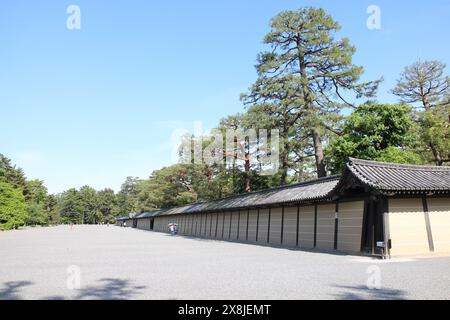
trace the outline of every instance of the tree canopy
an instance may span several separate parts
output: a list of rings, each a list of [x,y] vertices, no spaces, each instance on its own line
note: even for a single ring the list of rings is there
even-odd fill
[[[346,161],[349,157],[353,157],[363,159],[402,163],[421,163],[420,157],[411,150],[414,148],[416,130],[414,130],[415,124],[412,118],[412,108],[405,104],[389,104],[367,103],[356,108],[346,119],[342,127],[341,135],[331,141],[327,149],[327,154],[331,168],[333,173],[340,173],[343,169]]]
[[[265,36],[264,41],[271,49],[259,54],[256,68],[259,77],[248,93],[241,96],[247,105],[258,106],[258,111],[281,120],[281,132],[283,144],[281,184],[286,183],[288,171],[292,163],[293,145],[289,140],[308,141],[312,148],[312,153],[315,158],[316,173],[320,177],[327,176],[323,147],[326,131],[334,132],[336,118],[334,117],[343,107],[353,105],[343,96],[353,93],[357,98],[366,97],[373,97],[380,81],[366,82],[359,81],[364,69],[353,64],[352,59],[356,49],[352,46],[347,38],[338,39],[336,34],[342,28],[330,15],[320,8],[307,7],[296,11],[283,11],[272,19],[270,32]]]
[[[450,118],[450,78],[444,74],[446,65],[442,62],[438,61],[418,61],[405,68],[392,92],[400,98],[403,102],[411,104],[419,109],[416,115],[421,131],[422,150],[427,153],[431,153],[431,157],[436,165],[442,165],[443,163],[450,162],[450,128],[449,124]]]
[[[24,224],[27,216],[27,208],[23,194],[21,190],[16,188],[12,185],[6,182],[0,181],[0,230],[14,229]]]

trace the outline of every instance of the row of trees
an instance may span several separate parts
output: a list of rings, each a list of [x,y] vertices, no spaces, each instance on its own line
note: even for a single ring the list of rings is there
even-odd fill
[[[399,97],[399,102],[408,106],[358,107],[354,102],[365,98],[365,104],[377,104],[369,101],[376,99],[376,91],[383,78],[368,82],[359,82],[363,72],[363,67],[354,65],[352,61],[355,49],[346,38],[336,38],[341,26],[322,9],[307,8],[297,11],[282,12],[273,19],[271,24],[272,30],[263,38],[269,49],[259,55],[257,67],[258,79],[242,99],[249,108],[247,112],[251,119],[258,119],[252,125],[256,126],[261,123],[279,128],[282,136],[281,171],[280,184],[288,183],[289,171],[296,173],[298,178],[312,169],[307,159],[313,157],[314,173],[320,178],[340,168],[344,155],[398,161],[405,149],[414,149],[422,162],[434,162],[437,166],[449,161],[449,125],[450,79],[444,75],[445,64],[438,61],[420,61],[404,69],[392,93]],[[393,116],[392,123],[383,122],[385,138],[372,131],[383,131],[382,127],[376,128],[376,119],[387,115]],[[396,141],[387,130],[395,130],[396,125],[410,130],[400,130]],[[422,144],[413,146],[405,141],[411,134]],[[355,111],[347,120],[342,115],[342,111],[347,109]],[[393,157],[379,155],[389,146],[393,147],[386,151]],[[407,117],[414,119],[414,123],[407,122]],[[420,160],[406,157],[416,163]],[[328,148],[328,153],[323,150]]]
[[[18,168],[7,158],[0,153],[0,230],[16,228],[25,224],[44,224],[51,221],[54,216],[50,213],[53,205],[53,198],[48,195],[47,190],[42,181],[38,180],[27,180],[22,169]]]
[[[391,92],[398,97],[398,104],[384,104],[376,101],[376,92],[382,78],[367,82],[359,81],[365,69],[352,63],[355,50],[348,39],[336,37],[341,26],[322,9],[306,8],[296,11],[284,11],[272,19],[271,30],[263,40],[269,49],[258,55],[256,68],[258,76],[257,80],[241,98],[246,107],[245,112],[227,117],[220,122],[218,129],[223,132],[227,129],[278,129],[280,133],[280,171],[269,179],[263,179],[259,176],[260,168],[251,166],[251,159],[258,156],[258,150],[251,151],[248,140],[234,141],[246,151],[242,157],[236,148],[231,166],[206,166],[204,171],[208,173],[208,180],[222,179],[228,176],[233,186],[224,192],[216,191],[217,195],[255,190],[265,186],[280,185],[313,177],[323,177],[331,173],[339,173],[348,157],[405,163],[444,165],[450,163],[450,134],[449,119],[450,97],[450,79],[445,74],[445,64],[439,61],[419,61],[405,68]],[[202,137],[191,136],[191,145],[197,145]]]
[[[204,180],[205,174],[203,166],[186,165],[177,165],[154,171],[149,179],[140,179],[136,177],[128,177],[122,186],[120,191],[116,193],[111,188],[97,191],[91,187],[85,186],[78,189],[73,188],[55,195],[49,193],[41,180],[27,180],[22,170],[11,163],[11,160],[0,154],[0,230],[14,229],[24,225],[49,225],[63,223],[88,224],[109,223],[115,222],[115,217],[133,212],[139,212],[188,203],[202,199],[210,199],[213,194],[213,188]],[[212,184],[216,187],[220,182],[216,179]]]
[[[101,222],[114,221],[114,215],[121,211],[118,209],[115,213],[111,208],[115,203],[115,196],[114,191],[108,189],[98,192],[89,187],[84,187],[79,190],[71,189],[61,194],[57,195],[48,194],[47,188],[44,185],[43,181],[37,180],[27,180],[23,170],[12,164],[10,159],[0,153],[0,230],[5,230],[17,228],[24,225],[44,225],[73,222],[74,223],[96,223]]]
[[[324,9],[304,8],[297,11],[284,11],[272,19],[270,31],[263,40],[269,49],[258,55],[256,68],[258,79],[241,98],[246,107],[244,112],[221,119],[216,129],[224,133],[228,129],[278,129],[280,133],[280,169],[272,176],[261,175],[261,167],[250,160],[258,157],[258,151],[250,148],[248,139],[234,140],[235,150],[219,150],[221,156],[230,161],[220,164],[194,163],[191,151],[185,152],[185,146],[180,146],[180,157],[184,162],[154,171],[148,179],[128,177],[117,194],[109,189],[97,191],[87,186],[78,190],[70,189],[58,195],[48,195],[43,183],[37,180],[27,181],[21,170],[11,165],[9,160],[2,156],[0,166],[0,228],[6,229],[25,224],[41,224],[67,222],[82,223],[98,223],[112,221],[115,216],[219,198],[341,172],[348,157],[403,163],[446,165],[450,162],[450,79],[445,74],[445,64],[438,61],[419,61],[405,68],[392,92],[398,99],[398,104],[385,104],[376,101],[376,92],[382,78],[367,82],[360,81],[365,69],[352,63],[355,49],[347,38],[338,38],[339,25]],[[213,153],[219,151],[208,147],[213,138],[191,136],[187,143],[191,146],[199,143],[202,149]]]

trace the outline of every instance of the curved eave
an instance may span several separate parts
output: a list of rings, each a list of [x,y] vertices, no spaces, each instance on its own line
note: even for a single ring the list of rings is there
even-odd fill
[[[193,214],[251,210],[268,208],[329,202],[338,199],[343,196],[345,191],[361,189],[364,193],[371,192],[388,196],[401,195],[429,195],[450,194],[450,187],[445,184],[450,175],[450,169],[425,166],[404,165],[389,163],[384,163],[350,158],[342,175],[316,179],[295,184],[230,197],[214,201],[193,204],[165,209],[156,210],[140,218],[148,218],[160,216],[184,215]],[[416,172],[425,172],[421,176],[420,183],[415,183]],[[440,172],[444,172],[444,179],[440,180],[441,176]],[[409,181],[412,187],[407,187]]]
[[[427,196],[438,195],[446,195],[450,194],[450,191],[448,190],[431,189],[425,190],[427,189],[420,190],[400,189],[375,189],[377,190],[382,194],[387,196],[402,195],[423,195]]]
[[[389,163],[382,163],[371,161],[350,158],[347,164],[343,178],[338,185],[341,187],[345,182],[349,175],[358,180],[363,185],[385,195],[402,194],[446,194],[450,193],[450,184],[446,186],[444,178],[447,179],[450,175],[450,171],[448,168],[428,166],[408,165]],[[415,179],[420,179],[421,183],[416,183]],[[408,184],[410,178],[410,186],[400,185],[403,184]],[[416,172],[422,173],[418,178]],[[383,176],[388,177],[383,180]],[[438,186],[433,186],[434,182]],[[429,184],[425,187],[423,184]],[[334,192],[339,189],[335,188]]]

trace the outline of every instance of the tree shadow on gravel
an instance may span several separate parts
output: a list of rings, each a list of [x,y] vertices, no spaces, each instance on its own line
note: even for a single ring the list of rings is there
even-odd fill
[[[41,300],[45,300],[56,301],[62,301],[66,299],[62,296],[48,296],[50,297],[46,297]]]
[[[325,254],[335,256],[350,257],[359,257],[357,256],[368,257],[362,254],[342,252],[333,250],[328,250],[313,248],[307,248],[277,244],[272,243],[260,242],[244,240],[235,239],[217,238],[211,238],[178,234],[174,236],[170,234],[164,233],[166,237],[187,239],[196,241],[200,242],[219,243],[227,243],[249,245],[261,247],[293,251],[303,253],[321,254]],[[373,257],[371,259],[377,259],[379,258]]]
[[[75,300],[84,300],[88,299],[99,300],[124,300],[131,299],[135,298],[141,294],[142,290],[146,288],[145,286],[136,286],[132,285],[130,281],[121,279],[106,278],[98,281],[101,284],[97,286],[91,286],[81,289]]]
[[[406,299],[406,292],[402,290],[394,289],[370,289],[366,286],[348,286],[336,285],[335,287],[343,290],[343,292],[335,295],[338,300],[402,300]]]
[[[20,292],[23,287],[29,286],[33,284],[32,282],[28,281],[10,281],[12,282],[8,282],[4,283],[2,287],[0,287],[0,300],[18,300],[22,299],[20,295]]]

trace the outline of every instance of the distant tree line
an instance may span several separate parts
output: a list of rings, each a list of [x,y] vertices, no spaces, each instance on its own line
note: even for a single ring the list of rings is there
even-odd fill
[[[353,56],[356,50],[348,39],[336,37],[341,25],[322,9],[308,7],[295,11],[283,11],[272,19],[270,32],[263,38],[268,49],[258,55],[256,67],[258,79],[241,97],[246,109],[242,112],[222,119],[216,129],[224,132],[228,129],[278,129],[280,133],[280,169],[275,175],[267,176],[261,174],[261,168],[251,164],[251,157],[258,157],[248,146],[248,141],[236,141],[236,150],[223,156],[233,160],[224,164],[189,163],[172,165],[155,171],[146,179],[128,177],[117,194],[111,189],[97,191],[87,186],[78,189],[70,189],[60,194],[50,195],[41,180],[28,181],[23,172],[2,155],[0,159],[0,229],[9,229],[24,225],[41,225],[63,223],[96,223],[113,222],[115,216],[225,197],[341,172],[348,157],[400,163],[446,165],[450,164],[450,79],[445,73],[446,64],[439,61],[419,61],[405,68],[391,92],[399,98],[396,104],[379,103],[376,99],[376,92],[382,78],[367,82],[360,81],[364,71],[363,67],[352,64]],[[208,148],[208,137],[202,137],[202,148]],[[185,158],[190,156],[180,146],[180,157]],[[192,142],[201,137],[191,136]],[[244,152],[238,153],[237,148],[242,148]]]
[[[90,187],[83,187],[79,190],[71,189],[60,194],[54,195],[49,193],[43,182],[39,180],[27,180],[23,170],[12,164],[10,160],[0,153],[0,230],[14,229],[26,225],[51,225],[63,223],[97,223],[114,222],[114,216],[121,212],[120,208],[116,204],[116,195],[112,189],[106,189],[101,191],[97,191]]]

